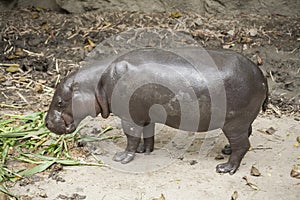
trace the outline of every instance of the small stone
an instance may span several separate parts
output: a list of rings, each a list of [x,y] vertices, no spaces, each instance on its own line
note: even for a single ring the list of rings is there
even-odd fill
[[[255,28],[251,29],[249,31],[250,36],[254,37],[258,34],[258,30]]]
[[[233,36],[235,34],[234,30],[231,30],[227,32],[227,34]]]
[[[68,196],[60,194],[59,194],[57,198],[58,199],[68,199]]]
[[[48,197],[46,193],[44,192],[40,193],[39,196],[43,198],[47,198]]]
[[[76,200],[86,199],[86,196],[84,195],[80,195],[76,193],[74,194],[72,194],[71,199],[75,199],[73,200],[77,199]]]
[[[191,160],[190,163],[190,165],[194,165],[198,163],[196,160]]]

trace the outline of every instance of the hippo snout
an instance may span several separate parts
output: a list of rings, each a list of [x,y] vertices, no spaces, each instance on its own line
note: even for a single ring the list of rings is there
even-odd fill
[[[72,133],[74,130],[75,132],[76,127],[74,123],[66,123],[66,122],[62,116],[59,112],[49,112],[46,117],[45,122],[45,124],[48,129],[56,134],[60,134],[58,135]]]

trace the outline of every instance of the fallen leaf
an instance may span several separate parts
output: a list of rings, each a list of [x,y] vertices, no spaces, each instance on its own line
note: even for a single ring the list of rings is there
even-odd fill
[[[296,158],[300,160],[300,156],[299,156]]]
[[[179,13],[177,12],[172,12],[171,15],[172,18],[179,18],[183,16]]]
[[[247,43],[251,42],[251,39],[248,37],[244,37],[246,36],[239,38],[238,42],[241,43]]]
[[[238,197],[238,192],[236,191],[235,190],[231,197],[231,200],[236,200]]]
[[[91,47],[95,47],[97,45],[90,39],[88,39],[88,42]]]
[[[233,43],[229,44],[223,45],[223,49],[229,49],[235,46],[235,45],[236,44]]]
[[[43,92],[43,88],[41,84],[36,84],[34,88],[34,91],[38,93],[42,93]]]
[[[41,28],[46,31],[48,31],[50,28],[49,24],[46,22],[45,22],[41,24]]]
[[[105,27],[102,28],[106,28],[112,25],[111,24],[109,21],[105,21],[105,23],[104,21]]]
[[[18,80],[21,82],[27,82],[25,81],[29,80],[24,77],[20,77]]]
[[[250,174],[253,176],[260,176],[261,174],[257,168],[253,166],[251,168]]]
[[[6,77],[2,75],[0,75],[0,83],[6,81]]]
[[[37,13],[32,13],[32,18],[35,19],[39,18],[39,14]]]
[[[299,144],[300,142],[300,137],[299,135],[296,139]]]
[[[165,200],[165,198],[163,194],[160,194],[162,195],[158,198],[154,198],[151,200]]]
[[[20,48],[16,48],[15,53],[15,55],[19,56],[23,56],[24,54],[23,50]]]
[[[294,165],[293,168],[290,173],[290,176],[294,178],[300,179],[300,173],[299,169],[297,165]]]
[[[44,84],[48,81],[41,79],[40,79],[39,78],[38,83]]]
[[[36,8],[35,6],[36,11],[40,12],[43,11],[43,8],[37,6]]]
[[[248,180],[247,176],[245,176],[242,178],[246,181],[246,185],[250,186],[251,188],[255,190],[259,190],[259,187],[256,185],[252,183]]]
[[[8,58],[6,59],[11,60],[18,59],[20,57],[16,55],[10,55],[6,57]]]
[[[299,147],[299,143],[295,143],[294,146],[295,147]]]
[[[248,183],[250,184],[246,184],[248,185],[253,189],[255,190],[259,190],[259,187],[256,185],[252,183]]]
[[[273,127],[269,127],[271,128],[268,128],[265,132],[270,135],[274,134],[276,131]]]
[[[20,67],[18,64],[11,64],[7,69],[6,67],[6,72],[14,72],[19,71]]]
[[[259,56],[257,56],[257,63],[258,65],[262,65],[262,58]]]
[[[220,154],[218,154],[215,158],[215,160],[220,160],[224,159],[224,156]]]

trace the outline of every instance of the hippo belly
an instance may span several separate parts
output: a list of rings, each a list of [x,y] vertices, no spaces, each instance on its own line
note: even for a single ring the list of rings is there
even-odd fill
[[[190,131],[205,131],[223,127],[227,123],[234,119],[246,123],[251,124],[257,115],[266,97],[267,86],[265,80],[260,70],[250,61],[246,59],[239,54],[232,52],[222,52],[210,51],[205,54],[211,56],[212,60],[201,63],[197,66],[185,58],[177,55],[181,52],[167,52],[159,50],[146,49],[142,51],[134,51],[119,58],[111,64],[107,71],[103,76],[102,85],[108,93],[111,111],[121,118],[128,121],[132,121],[141,126],[151,123],[162,123],[172,127]],[[202,53],[198,48],[193,53]],[[147,57],[147,60],[139,59]]]

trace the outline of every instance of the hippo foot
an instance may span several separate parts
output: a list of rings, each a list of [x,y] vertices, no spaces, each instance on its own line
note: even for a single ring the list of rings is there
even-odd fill
[[[232,175],[237,171],[238,167],[239,166],[236,166],[230,163],[223,163],[216,166],[216,171],[219,173],[230,173],[228,174]]]
[[[152,152],[150,148],[146,148],[144,144],[140,143],[136,151],[138,153],[145,153],[145,155],[150,155],[151,151]]]
[[[120,163],[124,164],[128,163],[133,160],[135,156],[135,153],[127,151],[122,151],[124,152],[118,152],[114,155],[113,160],[117,162],[122,162]]]
[[[231,146],[229,144],[225,145],[226,146],[222,149],[222,153],[225,155],[230,155],[232,152]]]

